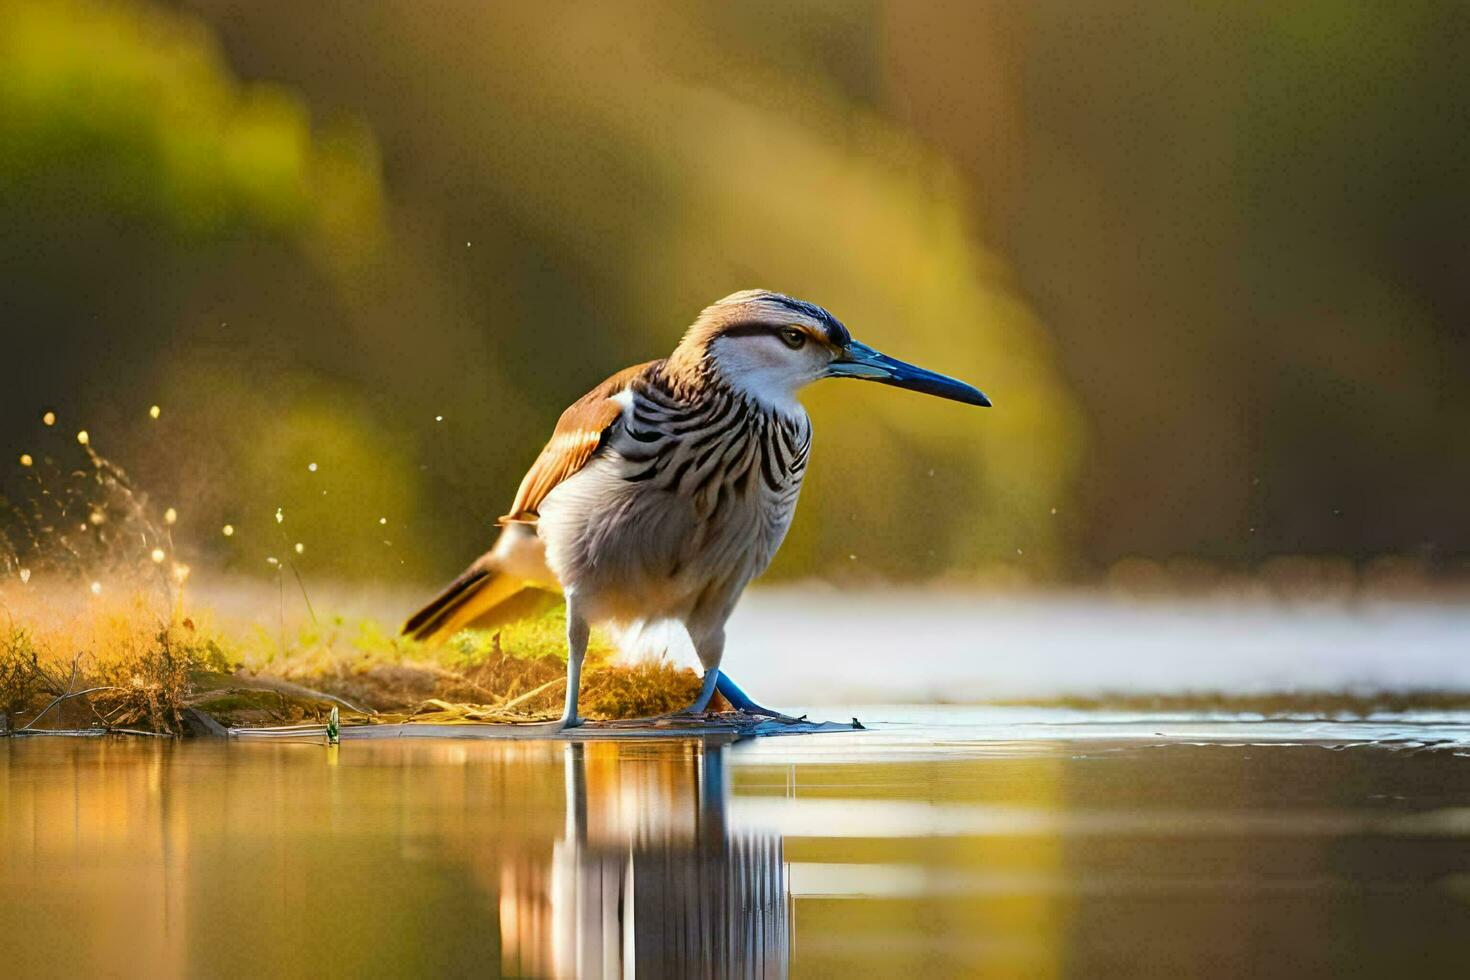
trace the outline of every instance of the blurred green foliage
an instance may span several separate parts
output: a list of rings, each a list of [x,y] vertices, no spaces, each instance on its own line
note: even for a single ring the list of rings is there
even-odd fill
[[[8,209],[39,221],[65,215],[154,224],[186,240],[259,231],[319,238],[327,248],[356,249],[373,245],[379,216],[379,186],[372,142],[362,129],[345,126],[314,136],[306,104],[282,86],[238,83],[225,65],[207,27],[199,22],[145,6],[65,0],[7,0],[0,18],[0,113],[0,180]]]
[[[233,82],[202,22],[145,6],[78,3],[5,8],[5,37],[26,66],[5,96],[34,121],[8,131],[7,206],[33,233],[76,211],[145,226],[153,247],[202,286],[159,309],[160,268],[135,285],[160,344],[129,349],[123,361],[150,375],[169,413],[125,449],[189,500],[180,521],[210,552],[253,568],[302,542],[302,565],[373,577],[448,570],[488,542],[491,524],[564,405],[616,368],[669,351],[700,306],[734,289],[762,283],[825,303],[870,342],[985,385],[1006,408],[986,415],[856,386],[813,394],[821,455],[782,568],[796,574],[850,565],[889,575],[970,566],[1026,548],[1043,562],[1064,552],[1049,509],[1066,498],[1079,453],[1078,419],[1039,326],[966,215],[964,185],[943,160],[816,78],[771,67],[741,74],[742,58],[679,4],[639,10],[462,6],[457,29],[406,4],[378,6],[363,22],[356,7],[205,10],[205,18],[263,28],[262,50],[350,22],[379,35],[361,60],[331,45],[298,70],[323,71],[368,99],[311,93],[328,108],[363,114],[391,149],[381,193],[388,215],[380,227],[369,144],[314,133],[303,99],[286,88]],[[78,391],[79,372],[57,372],[70,401],[90,413],[111,401],[106,393]],[[29,302],[75,322],[88,305],[29,288]],[[222,243],[208,269],[168,252],[171,241],[193,250],[202,235]],[[321,259],[335,251],[359,256],[355,275]],[[113,230],[83,223],[83,234],[105,244]],[[75,264],[79,276],[106,259],[92,253]],[[663,44],[694,74],[664,63]],[[291,270],[291,253],[316,262]],[[370,254],[381,226],[389,244]],[[110,426],[92,425],[104,447]]]
[[[181,542],[198,557],[268,572],[264,559],[302,541],[302,568],[364,578],[441,577],[475,555],[563,406],[617,368],[666,353],[701,306],[739,287],[771,286],[826,305],[869,344],[974,382],[997,401],[983,413],[897,391],[831,382],[811,391],[817,455],[778,575],[921,576],[1008,566],[1038,578],[1085,570],[1129,554],[1256,559],[1283,552],[1463,554],[1470,535],[1454,486],[1466,483],[1465,315],[1466,133],[1455,33],[1467,18],[1451,4],[1416,2],[1367,15],[1321,1],[1276,8],[1118,0],[1100,4],[779,3],[447,4],[193,0],[177,4],[3,1],[0,12],[0,294],[14,382],[0,392],[0,438],[8,454],[54,452],[83,424],[163,502],[179,502]],[[44,407],[63,418],[54,431],[35,422]]]
[[[1090,437],[1078,504],[1081,552],[1097,563],[1128,555],[1191,556],[1254,564],[1278,554],[1409,555],[1435,572],[1465,571],[1470,529],[1461,488],[1470,485],[1470,387],[1470,276],[1470,81],[1461,54],[1470,29],[1470,6],[1450,0],[1368,5],[1312,0],[1273,4],[1039,0],[1024,4],[886,4],[896,113],[973,176],[981,211],[1049,328],[1087,419]]]

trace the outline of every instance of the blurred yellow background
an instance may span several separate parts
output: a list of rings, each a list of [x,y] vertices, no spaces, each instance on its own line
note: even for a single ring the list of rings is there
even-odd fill
[[[337,577],[427,580],[456,571],[479,550],[563,406],[616,369],[667,353],[701,306],[740,287],[772,287],[827,306],[868,344],[975,383],[997,402],[985,413],[896,391],[830,382],[810,392],[817,451],[795,527],[772,575],[858,579],[1009,574],[1040,582],[1083,578],[1131,558],[1261,564],[1276,556],[1409,557],[1438,572],[1463,571],[1470,548],[1470,332],[1470,134],[1462,56],[1470,8],[1445,1],[1358,8],[1326,0],[1280,5],[1151,2],[919,4],[900,0],[623,4],[206,0],[165,4],[0,0],[0,437],[6,498],[24,500],[38,470],[14,461],[72,458],[78,429],[178,517],[175,540],[187,560],[272,575],[264,559],[302,542],[301,565]]]

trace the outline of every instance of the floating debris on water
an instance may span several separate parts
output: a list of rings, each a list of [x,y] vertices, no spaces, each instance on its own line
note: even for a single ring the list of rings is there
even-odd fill
[[[318,468],[318,464],[315,462],[310,462],[307,466],[308,471],[313,473],[317,472]]]
[[[22,453],[19,458],[19,462],[22,467],[31,467],[33,464],[33,459],[31,455],[27,453]]]
[[[151,560],[156,564],[161,564],[166,558],[166,554],[162,548],[155,548],[151,551],[150,556]]]
[[[85,446],[89,445],[90,439],[89,434],[87,430],[81,430],[76,434],[76,439],[79,444]]]
[[[283,509],[279,506],[274,513],[275,521],[279,524],[283,523],[284,519]]]
[[[161,415],[161,407],[155,404],[149,407],[149,415],[151,419],[159,419]]]
[[[222,529],[223,536],[230,537],[234,535],[235,529],[232,524],[225,524]]]
[[[44,425],[49,426],[53,426],[57,420],[56,414],[52,411],[48,411],[43,414],[42,419]]]
[[[294,546],[295,553],[299,555],[304,553],[304,543],[298,542]]]
[[[25,567],[19,569],[19,576],[22,583],[27,585],[31,576],[31,572],[29,568],[23,568]]]
[[[102,584],[98,581],[94,581],[89,586],[90,590],[93,595],[100,595],[102,591]]]

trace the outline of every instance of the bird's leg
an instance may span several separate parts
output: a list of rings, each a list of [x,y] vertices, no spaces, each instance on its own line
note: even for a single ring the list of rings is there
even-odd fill
[[[693,715],[701,714],[705,712],[716,688],[717,681],[720,676],[719,667],[705,669],[702,686],[699,694],[696,698],[683,713]]]
[[[786,722],[793,722],[801,720],[765,707],[752,700],[720,667],[724,652],[725,634],[722,627],[706,635],[696,642],[696,651],[705,670],[704,681],[699,696],[682,714],[702,714],[706,709],[716,690],[737,710],[751,714]]]
[[[582,723],[577,713],[581,671],[588,643],[590,631],[587,621],[582,617],[572,596],[567,596],[567,622],[568,652],[566,698],[560,725],[562,729],[576,727]]]
[[[724,672],[720,672],[714,688],[736,709],[752,714],[789,722],[802,720],[763,706],[753,700]]]
[[[697,655],[704,669],[703,682],[698,697],[680,714],[695,715],[704,713],[715,691],[718,680],[721,675],[719,666],[722,659],[725,639],[723,628],[719,628],[701,637],[695,644]]]

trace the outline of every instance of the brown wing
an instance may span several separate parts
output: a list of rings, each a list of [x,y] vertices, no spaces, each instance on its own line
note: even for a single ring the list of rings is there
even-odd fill
[[[579,471],[593,457],[606,431],[621,415],[622,405],[612,399],[661,362],[651,361],[621,371],[605,381],[567,408],[560,417],[552,436],[522,481],[510,511],[500,519],[500,523],[531,523],[536,520],[541,503],[556,486]]]

